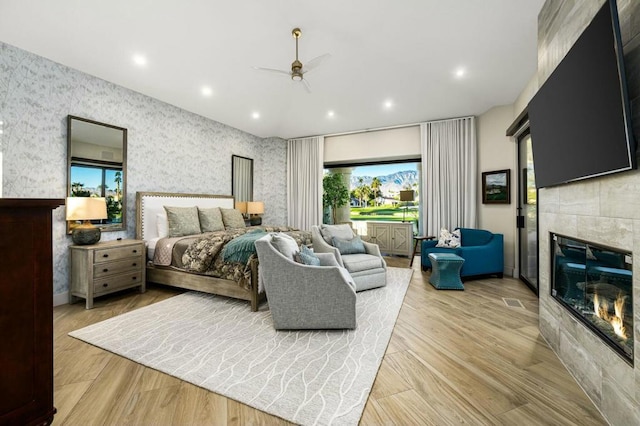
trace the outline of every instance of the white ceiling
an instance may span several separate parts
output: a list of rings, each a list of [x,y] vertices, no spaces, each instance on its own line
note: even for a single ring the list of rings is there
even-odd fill
[[[0,40],[63,64],[261,137],[277,136],[285,138],[352,131],[484,113],[493,106],[512,103],[537,69],[536,37],[537,16],[544,0],[213,0],[0,0]],[[332,57],[305,76],[312,88],[312,94],[284,75],[257,71],[254,66],[288,70],[295,56],[295,43],[290,31],[295,27],[302,28],[299,57],[303,63],[327,52]],[[149,62],[144,68],[134,65],[131,57],[136,54],[144,54]],[[461,66],[467,71],[463,78],[455,78],[454,71]],[[201,95],[202,86],[209,86],[214,93],[209,97]],[[384,109],[384,101],[393,100],[393,108]],[[251,118],[254,111],[260,112],[260,119]],[[329,109],[336,113],[328,118]]]

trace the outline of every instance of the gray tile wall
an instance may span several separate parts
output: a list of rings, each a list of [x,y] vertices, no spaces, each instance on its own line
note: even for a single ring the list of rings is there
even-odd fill
[[[127,232],[103,233],[103,240],[135,236],[135,191],[163,191],[197,193],[231,194],[231,154],[254,158],[255,199],[265,202],[264,223],[286,225],[286,141],[277,138],[263,139],[59,64],[9,45],[0,43],[0,121],[4,122],[0,148],[3,154],[3,196],[9,198],[64,198],[66,191],[66,116],[70,114],[128,128],[127,199]],[[68,290],[68,245],[72,242],[65,233],[64,210],[63,206],[54,212],[54,295]]]
[[[540,331],[586,392],[612,425],[637,425],[640,421],[640,171],[633,171],[541,190],[539,199],[540,263]],[[555,232],[632,251],[635,258],[633,287],[635,340],[635,367],[630,367],[597,337],[550,297],[550,269],[549,239],[549,232]],[[538,78],[542,85],[604,2],[600,0],[547,0],[539,15],[538,52]],[[640,135],[640,0],[618,0],[618,6],[624,50],[626,72],[633,113],[633,127],[637,140]]]

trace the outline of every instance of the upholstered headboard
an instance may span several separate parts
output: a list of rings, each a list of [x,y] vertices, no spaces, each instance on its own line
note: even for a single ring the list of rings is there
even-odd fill
[[[234,208],[234,197],[230,195],[185,194],[177,193],[151,192],[136,192],[136,210],[137,214],[136,229],[136,239],[149,240],[158,237],[156,220],[158,213],[165,213],[164,206],[189,207],[196,206],[206,208],[218,207],[229,208]]]

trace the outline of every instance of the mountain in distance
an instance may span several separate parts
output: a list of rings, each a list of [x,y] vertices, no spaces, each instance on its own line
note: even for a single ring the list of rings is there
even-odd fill
[[[408,188],[417,189],[412,184],[418,184],[418,172],[415,170],[408,170],[406,171],[400,171],[384,176],[377,176],[381,183],[381,189],[383,196],[390,196],[394,194],[398,194],[400,190]],[[356,189],[360,184],[359,179],[363,178],[363,184],[370,186],[374,176],[358,176],[352,175],[350,181],[350,190]]]

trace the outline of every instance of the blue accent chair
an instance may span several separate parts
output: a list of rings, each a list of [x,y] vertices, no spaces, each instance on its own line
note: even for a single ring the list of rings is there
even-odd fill
[[[460,272],[460,277],[466,277],[484,275],[496,275],[500,278],[503,278],[504,262],[504,239],[503,234],[495,234],[486,230],[466,228],[459,228],[461,236],[461,246],[457,248],[436,247],[437,240],[426,240],[422,242],[421,251],[421,262],[422,270],[425,271],[432,268],[431,262],[428,256],[431,253],[450,253],[458,255],[464,259],[464,263]]]

